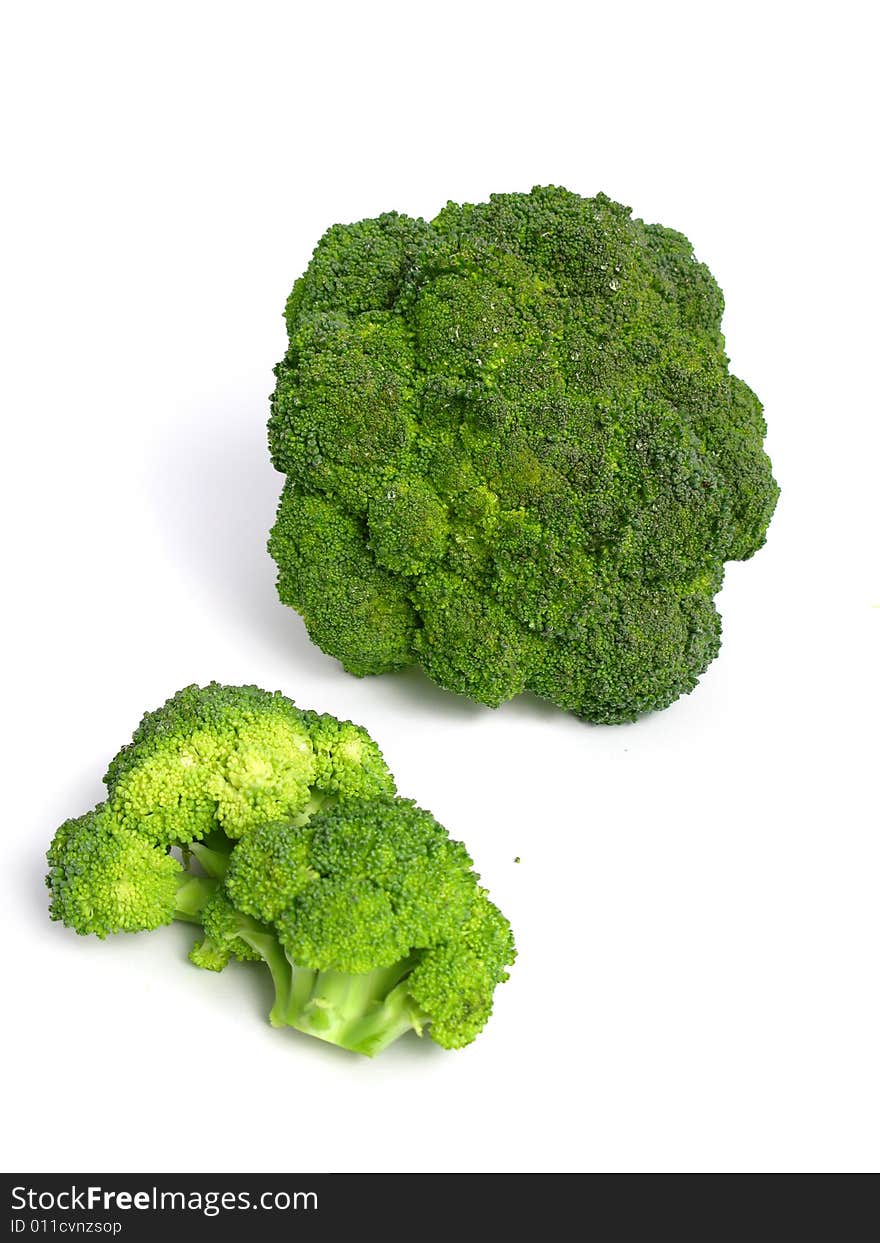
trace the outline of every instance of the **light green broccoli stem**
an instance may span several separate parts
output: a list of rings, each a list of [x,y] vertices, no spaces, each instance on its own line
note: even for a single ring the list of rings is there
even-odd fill
[[[360,974],[293,968],[293,983],[283,1021],[298,1030],[349,1050],[372,1057],[410,1030],[421,1034],[426,1018],[407,994],[406,978],[418,959],[411,957],[391,966]]]
[[[215,878],[194,876],[188,873],[182,873],[175,898],[174,918],[183,922],[200,923],[201,912],[216,891],[219,881]]]
[[[275,987],[275,999],[269,1015],[270,1022],[275,1028],[286,1025],[286,1014],[289,1007],[292,990],[294,968],[273,932],[261,929],[256,926],[241,928],[238,934],[242,940],[260,955],[268,967]]]
[[[234,843],[221,832],[211,833],[204,841],[194,841],[187,846],[187,853],[195,857],[207,876],[215,878],[222,878],[226,873]]]
[[[405,979],[387,995],[383,1003],[352,1024],[345,1033],[344,1047],[372,1057],[387,1047],[411,1029],[421,1036],[428,1018],[409,996],[407,984]]]
[[[313,789],[307,802],[302,811],[292,818],[291,823],[297,827],[303,827],[319,812],[331,808],[340,801],[338,795],[331,793],[327,793]]]

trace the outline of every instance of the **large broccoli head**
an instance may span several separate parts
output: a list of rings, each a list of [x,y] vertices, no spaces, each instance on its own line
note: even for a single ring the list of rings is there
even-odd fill
[[[494,197],[486,205],[448,205],[431,224],[394,213],[327,231],[287,302],[289,350],[277,368],[269,435],[274,463],[287,477],[269,547],[278,565],[280,598],[301,612],[313,640],[358,676],[418,663],[441,685],[494,707],[527,688],[590,721],[619,722],[668,704],[691,689],[719,649],[720,621],[713,604],[726,560],[749,558],[762,545],[778,492],[762,447],[765,426],[759,400],[728,368],[720,327],[722,293],[683,235],[639,220],[603,195],[588,200],[553,186]]]

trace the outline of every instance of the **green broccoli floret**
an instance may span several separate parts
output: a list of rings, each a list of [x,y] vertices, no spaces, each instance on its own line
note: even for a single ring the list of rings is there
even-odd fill
[[[212,923],[207,963],[202,962],[204,947],[197,947],[194,962],[212,967],[225,955],[244,956],[235,948],[242,940],[268,962],[277,991],[270,1021],[371,1056],[410,1030],[424,1031],[445,1048],[461,1047],[476,1038],[490,1016],[495,986],[504,980],[515,953],[509,924],[485,896],[463,844],[453,841],[429,813],[400,798],[347,802],[316,815],[306,827],[279,822],[256,828],[234,848],[225,880],[225,896],[214,900],[206,914],[224,902],[218,931]]]
[[[93,811],[60,825],[46,855],[50,869],[46,879],[51,892],[50,916],[82,934],[94,934],[103,939],[109,934],[151,930],[177,919],[197,921],[200,910],[216,889],[217,881],[193,876],[165,848],[152,844],[142,836],[123,826],[103,804]]]
[[[318,714],[308,711],[304,715],[309,731],[315,762],[312,802],[324,807],[337,799],[368,798],[395,793],[394,783],[378,746],[365,729],[348,721],[343,721],[329,714]]]
[[[182,689],[156,711],[145,714],[133,738],[110,763],[105,779],[109,798],[91,813],[60,826],[48,853],[53,916],[79,931],[99,933],[145,929],[195,914],[216,886],[203,886],[204,879],[223,878],[236,839],[252,827],[280,815],[302,825],[320,808],[351,798],[394,794],[395,783],[374,740],[354,723],[300,709],[278,692],[271,694],[254,687],[211,685]],[[183,864],[168,853],[170,845],[182,848]]]
[[[394,782],[374,741],[358,726],[301,710],[279,692],[272,694],[253,686],[224,686],[213,682],[206,687],[190,686],[177,693],[161,708],[144,716],[131,742],[111,762],[106,775],[109,803],[120,822],[154,841],[186,846],[220,830],[229,838],[239,838],[257,824],[277,818],[305,819],[330,799],[394,792]]]
[[[269,968],[275,984],[278,999],[270,1015],[273,1024],[280,1025],[281,1020],[276,1018],[276,1011],[280,1014],[286,1002],[290,983],[290,966],[274,934],[248,916],[236,910],[222,890],[218,890],[201,910],[200,919],[204,932],[204,938],[193,946],[189,956],[193,964],[207,970],[220,971],[233,959],[241,961],[264,961]]]
[[[235,852],[235,863],[226,876],[226,891],[241,911],[270,924],[287,910],[303,888],[319,876],[310,864],[310,835],[307,829],[293,827],[287,822],[275,822],[262,826],[248,837],[246,849],[244,843]]]
[[[492,706],[528,689],[590,721],[619,722],[665,706],[692,689],[720,646],[720,620],[714,606],[726,560],[749,558],[763,543],[778,493],[762,443],[766,429],[759,400],[729,369],[720,324],[724,299],[682,234],[643,222],[603,195],[588,200],[554,186],[494,196],[485,205],[448,204],[431,224],[392,213],[327,231],[286,304],[289,350],[278,366],[269,427],[273,462],[287,477],[270,541],[281,599],[301,612],[313,641],[359,676],[419,663],[438,684]]]
[[[111,762],[107,776],[109,799],[88,814],[60,825],[48,850],[50,915],[83,935],[144,931],[178,920],[199,925],[203,933],[189,955],[196,966],[218,972],[232,960],[265,962],[275,985],[272,1025],[293,1027],[349,1049],[372,1055],[409,1030],[426,1031],[440,1044],[453,1049],[474,1040],[491,1013],[493,992],[515,955],[510,927],[481,890],[468,853],[428,813],[395,795],[394,781],[373,739],[358,725],[295,708],[290,700],[252,688],[212,685],[186,688],[143,720],[131,743]]]

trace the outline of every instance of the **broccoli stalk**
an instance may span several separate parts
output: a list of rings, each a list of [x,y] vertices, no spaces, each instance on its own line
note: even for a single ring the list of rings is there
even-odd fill
[[[298,967],[270,927],[236,909],[223,891],[213,891],[194,922],[202,922],[206,936],[193,949],[189,958],[197,966],[211,970],[222,970],[232,958],[262,961],[269,969],[276,995],[268,1018],[273,1027],[289,1027],[353,1051],[374,1055],[412,1028],[420,1035],[426,1019],[406,992],[405,981],[419,958],[414,954],[394,964],[358,973]]]
[[[204,908],[215,894],[219,883],[217,879],[194,875],[185,871],[180,877],[174,899],[173,918],[178,921],[199,924]]]
[[[420,1035],[429,1020],[410,997],[406,984],[406,978],[419,959],[413,955],[389,967],[380,967],[358,975],[330,970],[318,971],[294,967],[289,1000],[283,1014],[283,1023],[303,1032],[352,1051],[374,1056],[411,1029]]]
[[[190,959],[195,965],[205,969],[220,971],[234,958],[264,962],[270,972],[275,989],[275,1000],[269,1017],[273,1026],[282,1026],[291,990],[292,967],[272,930],[234,907],[223,890],[218,888],[201,910],[197,921],[202,925],[205,937],[191,949]]]
[[[204,841],[196,841],[189,843],[185,852],[195,858],[208,877],[219,879],[223,877],[227,871],[233,846],[233,842],[220,832],[210,833]]]

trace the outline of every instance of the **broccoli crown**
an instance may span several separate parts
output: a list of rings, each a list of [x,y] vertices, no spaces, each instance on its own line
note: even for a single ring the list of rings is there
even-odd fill
[[[681,233],[644,223],[602,194],[587,200],[558,187],[541,187],[528,194],[493,195],[486,205],[447,205],[431,224],[394,213],[328,230],[286,304],[289,350],[277,368],[269,430],[273,462],[287,477],[270,541],[282,601],[301,611],[312,639],[358,676],[418,663],[441,685],[494,707],[527,688],[590,721],[617,722],[666,705],[692,689],[720,646],[720,622],[713,603],[727,559],[748,559],[761,545],[779,493],[761,444],[766,430],[759,400],[729,369],[720,328],[723,300],[718,286]]]
[[[305,818],[322,800],[394,792],[394,782],[375,743],[361,727],[301,710],[279,692],[270,693],[253,686],[224,686],[213,682],[206,687],[190,686],[177,693],[158,710],[145,714],[130,743],[111,761],[105,778],[110,803],[121,823],[157,842],[181,844],[198,841],[219,828],[229,838],[239,838],[257,824],[277,818]]]
[[[506,979],[515,951],[509,924],[480,888],[467,851],[428,813],[404,798],[385,798],[345,803],[314,816],[306,827],[280,822],[257,827],[234,848],[225,880],[225,893],[236,912],[272,928],[293,970],[289,996],[277,1000],[272,1021],[287,1023],[347,1047],[371,1053],[385,1044],[390,1030],[426,1027],[433,1039],[446,1047],[459,1047],[472,1041],[490,1017],[495,986]],[[230,943],[242,936],[241,923],[226,906]],[[307,990],[296,982],[303,974],[312,973]]]
[[[262,955],[245,940],[241,934],[257,927],[236,909],[222,890],[218,890],[205,905],[200,915],[200,920],[204,933],[204,939],[196,943],[190,953],[190,960],[196,965],[205,969],[219,971],[232,959],[243,961],[259,961]]]
[[[58,828],[47,853],[49,872],[46,879],[51,891],[50,917],[63,922],[80,934],[95,934],[102,939],[111,933],[150,930],[173,921],[176,913],[176,899],[184,871],[180,862],[136,833],[124,827],[104,805],[99,805],[93,812],[67,821]]]

